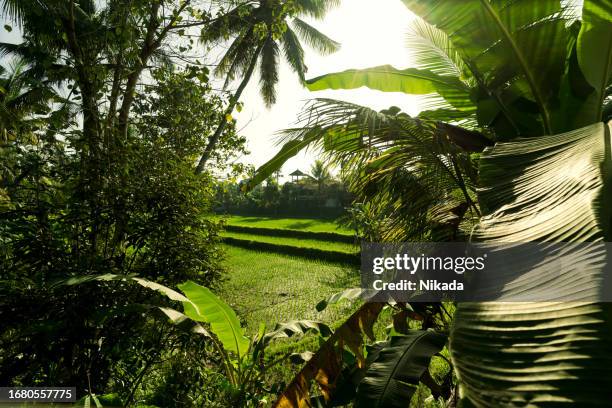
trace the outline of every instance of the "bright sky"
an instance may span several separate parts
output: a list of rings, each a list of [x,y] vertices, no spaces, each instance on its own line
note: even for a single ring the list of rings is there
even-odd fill
[[[387,64],[400,68],[408,67],[410,63],[405,40],[407,27],[413,16],[399,0],[377,0],[374,7],[372,0],[343,0],[341,6],[328,13],[324,20],[311,22],[315,27],[342,45],[341,50],[334,54],[322,57],[306,47],[306,63],[309,69],[307,79],[327,73],[354,68],[363,68]],[[238,119],[238,127],[247,138],[250,155],[239,160],[259,166],[272,157],[280,148],[276,143],[275,133],[279,130],[290,127],[294,124],[297,116],[306,101],[310,99],[320,97],[340,99],[364,105],[379,110],[395,105],[411,115],[418,112],[418,98],[401,93],[386,93],[366,89],[310,92],[299,84],[296,77],[288,68],[287,64],[283,64],[280,73],[277,104],[269,110],[266,109],[259,95],[257,76],[249,84],[242,98],[245,106],[241,113],[233,115]],[[299,155],[289,160],[283,168],[282,174],[287,174],[298,168],[307,173],[314,159],[313,153]]]

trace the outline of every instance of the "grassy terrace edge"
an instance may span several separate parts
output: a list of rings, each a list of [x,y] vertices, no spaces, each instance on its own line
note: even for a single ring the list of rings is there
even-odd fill
[[[264,227],[251,227],[239,225],[231,225],[229,224],[224,227],[226,231],[253,234],[257,234],[269,236],[286,237],[300,238],[347,243],[352,244],[356,242],[354,236],[350,235],[333,232],[323,232],[302,230],[270,228]]]
[[[308,258],[315,258],[326,261],[344,263],[355,265],[360,265],[360,256],[358,252],[350,253],[331,250],[327,250],[305,247],[299,247],[288,245],[258,241],[254,240],[237,238],[225,236],[222,239],[224,243],[242,248],[263,251],[274,252]]]
[[[231,214],[219,214],[218,216],[225,221],[227,225],[233,225],[249,227],[256,227],[277,229],[335,233],[345,235],[354,236],[353,230],[342,226],[339,226],[335,220],[314,218],[280,218],[269,216],[263,216],[251,215],[251,216]]]

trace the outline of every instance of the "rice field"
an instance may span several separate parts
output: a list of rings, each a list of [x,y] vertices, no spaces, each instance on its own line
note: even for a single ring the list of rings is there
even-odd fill
[[[311,239],[285,237],[269,236],[254,234],[233,232],[226,231],[221,236],[251,241],[263,242],[272,244],[285,245],[301,248],[308,248],[348,253],[357,253],[359,249],[358,245],[340,242],[326,241]]]
[[[224,217],[228,225],[236,225],[250,227],[270,228],[319,232],[329,232],[347,235],[353,235],[353,231],[345,227],[339,226],[335,221],[327,220],[299,218],[281,218],[259,217],[231,215]]]
[[[321,312],[316,311],[315,306],[321,300],[348,287],[359,286],[359,275],[356,267],[267,252],[261,252],[225,245],[226,255],[227,280],[223,285],[220,294],[236,311],[250,334],[255,333],[262,322],[270,329],[277,323],[293,320],[306,319],[320,320],[331,324],[346,316],[346,310],[352,306],[346,304],[333,305]]]

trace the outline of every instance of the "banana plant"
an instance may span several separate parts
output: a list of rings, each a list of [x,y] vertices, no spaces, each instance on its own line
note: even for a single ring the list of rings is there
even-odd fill
[[[297,362],[305,363],[293,380],[275,401],[273,408],[302,408],[316,406],[334,407],[352,404],[356,407],[406,407],[418,390],[419,384],[424,384],[434,396],[450,400],[453,393],[451,381],[452,369],[448,372],[441,384],[432,378],[428,368],[434,356],[447,360],[441,353],[447,342],[450,316],[442,304],[386,304],[366,301],[341,325],[326,340],[315,353],[308,353]],[[349,289],[333,295],[317,304],[317,310],[321,311],[329,305],[344,301],[354,302],[361,294],[361,289]],[[387,328],[387,337],[383,340],[377,341],[374,324],[386,322],[390,314],[392,322]]]
[[[421,313],[408,314],[405,305],[395,305],[393,333],[389,338],[366,348],[363,335],[374,338],[373,326],[385,306],[379,303],[365,303],[343,324],[333,331],[323,323],[314,321],[294,321],[277,325],[273,331],[264,334],[264,327],[249,342],[244,335],[233,310],[206,288],[190,281],[178,286],[188,300],[183,300],[184,313],[164,307],[160,309],[175,324],[184,326],[188,321],[192,332],[212,338],[224,360],[226,375],[237,391],[232,401],[233,406],[243,406],[248,396],[257,393],[250,386],[263,384],[268,369],[288,358],[308,360],[306,364],[275,402],[274,407],[298,407],[309,406],[319,399],[329,406],[340,406],[354,400],[357,407],[400,407],[413,396],[420,381],[424,378],[429,379],[428,384],[435,389],[442,388],[430,377],[428,369],[430,360],[444,348],[448,337],[443,331],[427,330],[425,324],[421,330],[408,329],[407,319],[417,317],[442,315],[440,308],[422,309]],[[287,354],[267,365],[263,364],[265,349],[274,340],[302,335],[308,332],[319,333],[325,340],[317,353]],[[343,299],[354,299],[354,290],[347,294],[337,294],[319,305],[319,310]],[[306,385],[315,380],[321,393],[318,398],[310,396]],[[139,279],[138,283],[159,290],[157,286]],[[207,324],[216,336],[212,336],[199,322]],[[175,295],[162,288],[163,293],[177,299]],[[228,351],[244,358],[232,358]],[[445,322],[444,316],[438,316],[439,320]]]
[[[147,305],[144,309],[156,312],[181,329],[205,338],[213,344],[221,359],[221,365],[226,378],[229,392],[229,404],[236,407],[257,406],[265,395],[266,377],[269,369],[293,357],[292,353],[285,353],[271,362],[266,362],[265,355],[267,347],[276,340],[297,337],[310,333],[316,333],[325,338],[332,335],[332,330],[323,322],[308,320],[298,320],[276,325],[272,331],[266,333],[264,325],[260,326],[259,331],[255,336],[247,337],[234,310],[209,289],[192,281],[188,281],[178,286],[179,292],[160,284],[134,276],[107,274],[107,275],[76,277],[60,283],[66,285],[73,285],[96,281],[129,281],[151,290],[156,291],[173,301],[180,302],[183,307],[183,312],[166,306]]]
[[[446,1],[440,0],[402,0],[417,17],[411,28],[408,45],[416,66],[404,70],[386,66],[328,74],[306,81],[310,90],[368,88],[425,95],[429,108],[414,118],[404,117],[404,121],[420,128],[420,143],[398,149],[411,132],[397,128],[393,133],[354,114],[342,116],[319,108],[301,131],[291,130],[288,143],[294,143],[259,169],[266,172],[284,163],[284,157],[308,146],[317,145],[334,158],[354,158],[366,153],[387,159],[377,170],[381,174],[392,174],[402,169],[407,177],[415,167],[393,158],[407,157],[411,151],[421,165],[433,165],[420,159],[429,152],[444,158],[433,142],[444,137],[459,151],[454,156],[474,159],[474,167],[455,165],[452,180],[475,180],[465,184],[478,209],[477,224],[460,225],[470,239],[487,242],[608,242],[612,240],[611,170],[612,52],[612,3],[593,0],[575,1],[545,0],[535,2],[483,0]],[[609,407],[609,380],[612,376],[612,310],[609,304],[568,302],[546,303],[458,303],[450,338],[451,359],[459,382],[463,406],[490,407]],[[600,267],[610,261],[603,254],[591,254],[593,282],[577,282],[567,289],[575,295],[610,279]],[[385,201],[392,197],[400,181],[388,178],[393,184],[380,184],[372,194]],[[474,154],[457,140],[479,142],[481,135],[491,142]],[[354,161],[353,170],[367,175],[368,161]],[[398,205],[394,204],[407,219],[413,216],[414,207]],[[521,277],[523,285],[539,285],[528,273]],[[446,189],[447,194],[434,195],[441,206],[452,190]],[[455,139],[446,124],[459,128],[460,139]],[[424,207],[429,215],[435,206],[433,202]],[[477,177],[468,177],[470,170],[476,170]],[[353,112],[363,112],[364,107],[354,107]],[[373,140],[384,140],[386,144],[369,143]]]

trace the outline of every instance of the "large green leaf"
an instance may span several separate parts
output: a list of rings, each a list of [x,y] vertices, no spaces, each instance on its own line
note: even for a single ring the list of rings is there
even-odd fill
[[[555,128],[551,122],[551,110],[554,106],[560,79],[563,72],[566,54],[567,34],[560,0],[520,1],[474,0],[451,1],[441,0],[403,0],[407,7],[430,24],[445,32],[479,83],[486,91],[479,98],[493,101],[506,114],[504,120],[515,115],[513,126],[518,134],[529,131],[536,134],[549,133]],[[525,100],[534,101],[542,127],[539,131],[533,125],[523,126],[517,122],[517,113],[508,110],[518,110],[526,114],[533,110]]]
[[[250,341],[245,335],[235,312],[224,302],[215,295],[207,288],[190,281],[188,281],[178,286],[189,300],[183,303],[185,315],[196,321],[208,323],[212,331],[226,350],[236,353],[240,358],[246,355],[249,349]]]
[[[583,6],[582,23],[577,42],[577,55],[580,68],[586,79],[595,90],[593,97],[593,109],[588,110],[591,114],[589,119],[593,121],[602,120],[602,110],[606,87],[610,85],[612,78],[612,2],[595,0],[585,0]]]
[[[104,274],[69,278],[58,283],[55,285],[76,285],[94,281],[133,281],[144,287],[158,292],[173,300],[182,302],[184,309],[184,314],[171,308],[163,307],[157,307],[172,323],[178,326],[185,324],[193,332],[209,337],[209,332],[198,324],[193,325],[187,318],[197,322],[203,322],[209,324],[212,331],[226,350],[234,352],[240,357],[245,356],[250,346],[250,341],[245,335],[236,314],[230,307],[207,288],[190,281],[185,282],[179,286],[184,295],[165,286],[139,277],[113,274]],[[328,327],[320,327],[312,321],[310,329],[318,328],[322,332]]]
[[[432,356],[441,351],[446,342],[446,336],[430,331],[411,331],[405,336],[394,336],[382,348],[378,348],[375,357],[368,368],[363,379],[358,386],[355,402],[355,408],[403,408],[408,406],[410,400],[417,389],[420,378],[428,367]]]
[[[383,303],[365,303],[357,310],[341,325],[335,331],[319,348],[317,352],[309,356],[307,362],[273,404],[273,408],[301,408],[312,407],[311,392],[313,388],[311,382],[315,381],[325,401],[329,402],[332,398],[336,389],[337,382],[342,371],[345,347],[351,350],[358,359],[360,368],[364,362],[363,350],[364,342],[363,333],[372,339],[374,338],[373,327],[383,307]]]
[[[354,89],[362,87],[388,92],[401,92],[411,94],[422,95],[436,93],[442,96],[450,104],[457,109],[465,111],[473,111],[474,105],[470,99],[470,89],[456,76],[438,75],[430,71],[413,68],[400,70],[388,65],[363,69],[353,69],[321,76],[305,81],[309,90],[314,91],[329,89]]]
[[[612,321],[610,304],[566,302],[537,302],[511,303],[492,302],[458,304],[451,339],[452,355],[464,394],[476,407],[516,406],[545,407],[598,407],[609,406],[610,379],[612,375]],[[482,190],[479,197],[484,216],[474,234],[475,240],[494,243],[523,242],[602,242],[611,240],[612,210],[611,180],[612,170],[610,124],[597,123],[571,132],[499,144],[482,155],[480,169]],[[604,264],[610,262],[603,251],[588,257],[595,282],[610,278],[603,275]],[[578,294],[593,287],[593,282],[574,279],[570,292]],[[523,285],[539,286],[538,276],[522,275]],[[507,285],[510,292],[524,288]]]
[[[273,331],[267,333],[262,337],[263,345],[266,346],[271,342],[278,339],[296,337],[304,335],[310,332],[313,333],[320,333],[322,337],[327,337],[332,334],[332,330],[325,323],[309,320],[296,320],[276,325]]]

